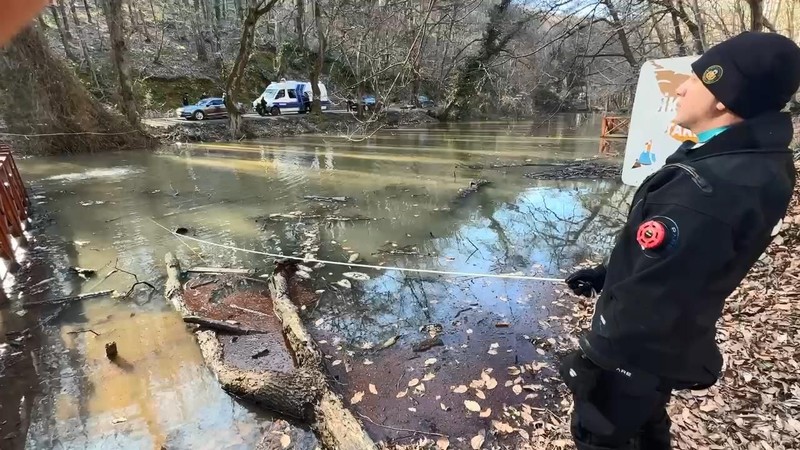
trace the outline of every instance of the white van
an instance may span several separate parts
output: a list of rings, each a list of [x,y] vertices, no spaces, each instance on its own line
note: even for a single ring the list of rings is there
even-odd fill
[[[312,86],[310,82],[287,81],[283,80],[280,82],[274,82],[270,83],[261,95],[252,102],[253,107],[260,115],[264,116],[268,114],[274,115],[278,115],[286,113],[304,113],[310,111],[313,98]],[[328,110],[331,104],[329,100],[327,90],[324,84],[318,83],[322,110]]]

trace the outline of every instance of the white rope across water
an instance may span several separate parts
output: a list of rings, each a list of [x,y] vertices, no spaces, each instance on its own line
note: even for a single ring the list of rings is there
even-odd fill
[[[558,278],[530,276],[512,273],[508,274],[492,274],[438,270],[389,266],[384,266],[325,260],[278,254],[241,248],[229,245],[183,235],[176,233],[157,222],[151,218],[151,221],[164,230],[180,239],[185,238],[200,243],[236,251],[282,259],[294,260],[309,263],[319,263],[338,266],[354,267],[379,270],[393,270],[405,272],[434,274],[441,275],[459,277],[475,277],[509,279],[547,282],[558,283],[563,283],[564,279]]]

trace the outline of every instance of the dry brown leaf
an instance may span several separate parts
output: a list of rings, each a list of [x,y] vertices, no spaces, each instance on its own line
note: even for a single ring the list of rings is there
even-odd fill
[[[494,389],[497,385],[498,383],[496,379],[490,377],[487,381],[486,379],[486,389],[490,390]]]
[[[397,399],[402,398],[406,396],[408,392],[408,389],[403,390],[405,391],[400,391],[396,396]]]
[[[413,412],[417,412],[417,409],[413,407],[410,407],[409,406],[408,411]]]
[[[350,401],[350,404],[355,404],[359,403],[362,399],[364,395],[364,393],[363,391],[359,391],[354,394]]]
[[[449,410],[448,409],[448,407],[442,403],[440,403],[440,408],[445,411]]]
[[[482,418],[486,418],[490,416],[492,412],[491,408],[487,408],[486,410],[480,412],[479,416]]]
[[[493,428],[499,432],[504,433],[510,433],[514,432],[514,428],[509,425],[509,424],[495,420],[492,420],[491,423]]]
[[[468,391],[468,387],[464,385],[460,385],[454,389],[453,392],[458,394],[462,394],[467,392]]]
[[[470,400],[466,400],[465,399],[464,404],[466,408],[467,409],[472,412],[478,412],[482,411],[480,406],[477,402]]]
[[[421,383],[419,385],[415,386],[415,390],[418,392],[425,392],[425,385]]]
[[[435,358],[428,358],[424,363],[425,366],[430,366],[436,363],[437,361],[437,359]]]
[[[433,380],[436,376],[436,375],[432,373],[429,373],[423,376],[422,381],[429,381]]]
[[[448,438],[444,437],[439,437],[436,442],[437,448],[439,450],[448,450],[448,449],[450,445]]]
[[[340,360],[336,360],[332,362],[332,366],[336,366],[342,363],[342,361]]]
[[[283,434],[282,435],[280,439],[280,442],[282,449],[287,449],[291,444],[291,438],[289,435]]]
[[[479,380],[474,380],[470,383],[470,387],[474,389],[480,389],[484,388],[485,384],[485,381],[481,379]]]
[[[413,387],[419,384],[420,382],[421,381],[417,378],[414,378],[408,382],[408,387]]]
[[[479,450],[482,446],[485,440],[485,436],[486,432],[484,429],[480,430],[479,434],[475,436],[471,439],[470,444],[473,450]]]
[[[378,395],[378,392],[375,385],[373,384],[369,384],[369,391],[374,395]]]
[[[517,395],[521,394],[523,389],[522,388],[520,385],[514,385],[512,388],[513,392]]]
[[[519,368],[515,366],[511,366],[513,367],[508,367],[507,372],[508,370],[508,374],[512,376],[516,376],[520,375],[521,372]]]
[[[480,390],[476,390],[476,396],[481,399],[484,400],[486,399],[486,395]]]
[[[518,429],[517,431],[520,435],[526,442],[529,441],[530,441],[530,435],[527,431],[522,429]]]

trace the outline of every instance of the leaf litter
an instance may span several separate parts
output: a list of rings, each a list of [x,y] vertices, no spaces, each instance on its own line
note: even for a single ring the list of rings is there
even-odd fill
[[[800,358],[795,345],[796,336],[800,335],[800,312],[796,307],[800,294],[800,186],[797,186],[788,211],[779,233],[739,287],[728,298],[718,328],[717,339],[724,357],[723,376],[716,385],[705,391],[676,391],[668,408],[672,423],[673,447],[677,450],[787,450],[795,448],[800,436]],[[545,403],[534,408],[523,402],[503,406],[491,423],[492,433],[522,440],[518,442],[500,441],[492,448],[517,449],[574,449],[569,430],[570,412],[574,406],[568,390],[562,385],[554,368],[547,361],[532,361],[506,368],[508,375],[517,378],[499,381],[518,395],[529,390],[528,398],[535,398],[541,393]],[[566,314],[549,316],[538,323],[544,328],[555,331],[555,338],[533,340],[534,345],[552,356],[573,349],[578,335],[589,326],[595,300],[576,297],[562,288],[554,305],[565,308]],[[460,436],[459,441],[469,440],[470,449],[482,449],[486,439],[486,429],[474,436]],[[392,449],[429,449],[437,441],[424,439],[419,445],[391,446]],[[470,388],[491,390],[489,381],[481,374],[481,380],[470,383]],[[463,402],[469,411],[485,414],[477,402],[467,400]],[[464,394],[470,389],[463,384],[451,388],[453,393]],[[500,346],[493,344],[488,350],[495,353]],[[531,375],[545,381],[530,382]]]

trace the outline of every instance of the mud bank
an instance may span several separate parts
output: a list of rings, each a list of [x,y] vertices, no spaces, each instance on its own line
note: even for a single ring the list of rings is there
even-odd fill
[[[203,122],[183,121],[170,121],[160,126],[149,126],[148,132],[164,143],[181,142],[224,142],[245,139],[257,139],[283,137],[307,134],[333,134],[350,136],[357,138],[370,135],[382,129],[402,127],[411,127],[438,123],[437,119],[420,110],[410,111],[390,111],[372,118],[360,119],[353,114],[345,112],[329,112],[320,116],[310,115],[290,115],[270,117],[245,117],[242,127],[243,136],[232,140],[227,119]]]

